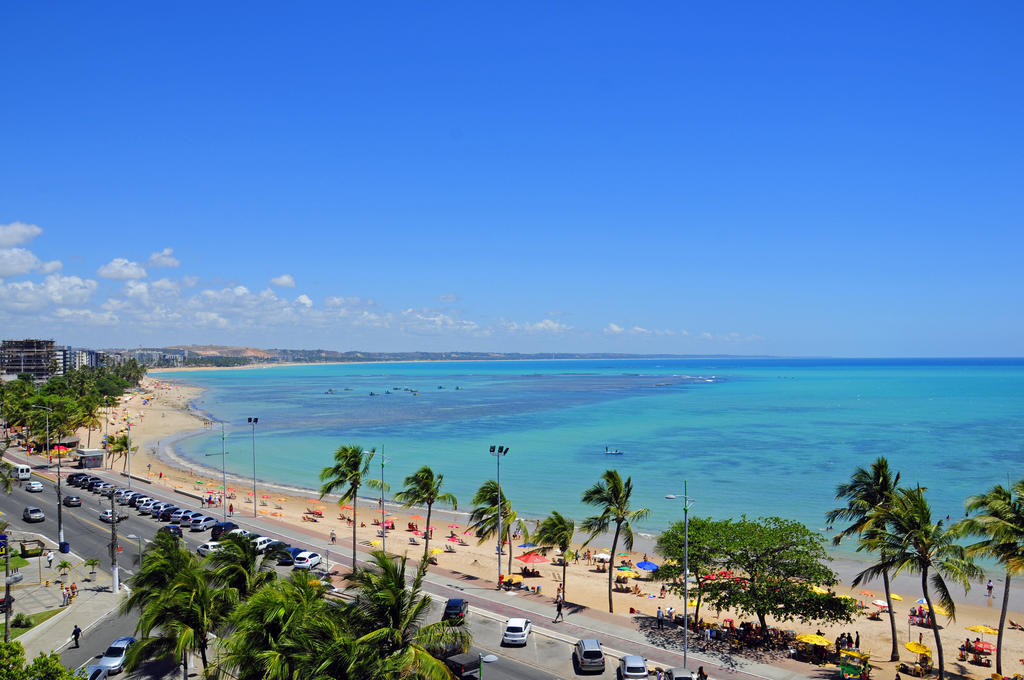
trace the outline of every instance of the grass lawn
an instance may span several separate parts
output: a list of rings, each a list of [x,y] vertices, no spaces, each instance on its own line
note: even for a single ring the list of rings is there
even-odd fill
[[[63,609],[60,608],[28,615],[32,625],[24,628],[11,625],[11,639],[16,638],[25,632],[45,621],[62,611]],[[0,632],[4,631],[1,623],[0,625]]]

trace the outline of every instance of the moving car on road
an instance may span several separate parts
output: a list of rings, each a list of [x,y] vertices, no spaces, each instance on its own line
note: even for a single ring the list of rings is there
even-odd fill
[[[26,483],[24,488],[29,492],[43,492],[44,488],[42,483],[38,481],[30,481]]]
[[[30,506],[25,508],[23,512],[23,520],[27,522],[41,522],[45,520],[45,516],[43,512],[40,508]]]
[[[71,495],[73,496],[65,496],[62,501],[63,505],[67,507],[80,507],[82,504],[81,498],[77,496]]]
[[[510,618],[506,622],[501,642],[502,645],[519,645],[523,646],[527,644],[528,638],[532,630],[532,623],[529,619],[521,618]]]
[[[96,665],[101,667],[107,669],[109,674],[119,673],[123,670],[124,666],[125,655],[129,647],[136,642],[135,638],[129,637],[120,637],[113,641]]]

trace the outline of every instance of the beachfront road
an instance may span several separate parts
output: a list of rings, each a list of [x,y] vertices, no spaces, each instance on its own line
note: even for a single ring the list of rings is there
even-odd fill
[[[486,665],[484,675],[486,679],[503,680],[517,678],[536,680],[573,677],[569,646],[534,635],[526,647],[502,649],[499,644],[501,625],[497,619],[472,612],[468,622],[476,638],[477,646],[484,654],[493,653],[499,657],[498,661]],[[100,511],[110,508],[108,499],[77,488],[64,486],[64,495],[78,495],[83,506],[63,509],[65,538],[70,544],[73,562],[94,557],[101,560],[102,565],[97,580],[109,582],[109,557],[110,525],[99,520]],[[31,493],[16,483],[10,495],[0,493],[0,510],[14,533],[40,533],[55,544],[57,540],[57,505],[55,484],[48,479],[36,476],[44,485],[43,493]],[[79,649],[69,646],[61,650],[62,661],[70,668],[77,668],[95,661],[116,637],[134,634],[137,615],[122,616],[111,614],[86,632]],[[122,582],[134,573],[139,547],[139,539],[127,539],[128,535],[140,536],[144,547],[163,523],[128,508],[122,508],[129,517],[118,524],[119,563]],[[180,671],[165,663],[151,664],[126,678],[142,678],[178,677]],[[29,505],[41,508],[47,517],[44,522],[29,524],[22,520],[22,510]],[[209,538],[209,532],[186,532],[185,541],[192,550]],[[439,620],[444,604],[443,599],[434,598],[429,620]],[[48,569],[43,565],[43,578],[56,576],[56,569]],[[64,557],[55,552],[54,566]],[[286,575],[291,569],[279,567],[280,575]],[[603,677],[614,677],[614,670],[609,670]]]

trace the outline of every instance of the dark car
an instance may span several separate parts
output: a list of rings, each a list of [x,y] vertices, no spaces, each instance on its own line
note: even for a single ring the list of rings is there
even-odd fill
[[[469,609],[469,605],[467,600],[460,598],[450,598],[447,602],[441,618],[442,621],[450,621],[456,624],[464,622]]]
[[[279,540],[275,540],[267,544],[264,548],[264,554],[269,558],[280,557],[286,553],[292,547],[291,545]]]
[[[89,491],[94,492],[102,485],[107,483],[103,480],[98,478],[94,478],[93,480],[89,481],[87,485],[83,486]]]
[[[181,508],[171,505],[169,505],[160,510],[157,518],[161,521],[169,521],[172,515]]]
[[[223,534],[234,529],[238,529],[238,525],[232,522],[220,522],[212,527],[211,532],[211,540],[215,541]]]
[[[162,532],[167,533],[173,536],[180,538],[182,537],[182,531],[179,525],[169,524],[159,528],[157,532]]]
[[[277,564],[281,566],[294,566],[294,558],[306,550],[302,548],[289,547],[281,553],[278,559]]]
[[[79,482],[89,476],[85,473],[72,473],[67,476],[66,481],[69,484],[73,486],[77,486]]]
[[[65,496],[62,501],[63,505],[67,507],[80,507],[82,504],[81,498],[77,496]]]

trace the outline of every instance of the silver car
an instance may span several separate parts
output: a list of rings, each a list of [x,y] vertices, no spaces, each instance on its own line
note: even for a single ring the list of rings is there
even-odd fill
[[[640,679],[646,680],[649,676],[649,672],[647,666],[646,661],[643,657],[635,655],[626,655],[621,658],[617,672],[617,677],[619,680]]]
[[[107,670],[109,674],[114,674],[123,670],[124,666],[125,655],[129,647],[136,642],[135,638],[129,637],[120,637],[113,641],[96,665]]]
[[[206,530],[211,528],[219,522],[215,518],[200,515],[192,518],[190,524],[190,528],[193,532]],[[183,522],[181,526],[185,526]]]

